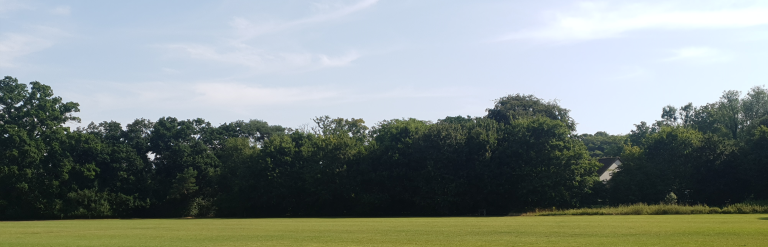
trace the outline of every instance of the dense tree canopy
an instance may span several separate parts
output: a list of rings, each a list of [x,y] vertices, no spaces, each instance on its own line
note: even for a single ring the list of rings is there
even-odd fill
[[[626,136],[620,135],[611,135],[603,131],[599,131],[594,134],[581,134],[579,137],[588,149],[590,156],[598,158],[605,157],[619,157],[623,151],[624,146],[628,140]]]
[[[739,91],[725,91],[717,102],[695,107],[690,103],[682,107],[667,106],[662,109],[662,119],[650,125],[642,121],[628,136],[630,146],[625,146],[621,158],[624,163],[609,184],[612,188],[612,198],[615,203],[646,202],[651,203],[660,201],[667,193],[672,192],[688,203],[706,203],[712,205],[720,205],[747,200],[764,200],[768,198],[765,192],[765,160],[764,131],[768,122],[768,91],[763,87],[753,87],[743,98]]]
[[[570,131],[575,131],[576,127],[576,123],[569,115],[570,110],[564,108],[558,105],[557,100],[548,101],[538,98],[533,95],[528,95],[517,94],[506,96],[496,100],[493,108],[487,109],[487,117],[501,123],[508,123],[516,120],[534,117],[544,117],[563,122]]]
[[[665,126],[658,132],[644,139],[643,148],[635,147],[629,147],[622,155],[622,163],[621,171],[617,173],[610,182],[613,194],[611,198],[620,203],[642,202],[655,203],[663,200],[666,195],[672,192],[685,201],[722,205],[727,202],[743,200],[743,191],[740,191],[739,180],[736,173],[738,163],[734,161],[736,149],[734,142],[712,134],[705,134],[690,128]]]
[[[768,151],[768,94],[765,88],[755,87],[743,97],[737,91],[726,91],[719,101],[698,107],[689,104],[682,107],[667,106],[662,109],[661,119],[651,124],[642,121],[628,135],[575,134],[575,122],[556,101],[545,101],[532,95],[510,95],[500,98],[484,117],[455,116],[433,122],[411,119],[385,120],[368,127],[362,119],[348,119],[323,116],[314,119],[315,126],[298,129],[286,128],[260,120],[236,121],[215,126],[202,119],[182,119],[163,117],[155,121],[139,119],[125,125],[115,122],[93,123],[71,131],[65,124],[77,120],[78,104],[55,97],[51,88],[38,82],[22,84],[12,77],[5,77],[0,83],[0,219],[53,219],[68,218],[218,216],[228,217],[408,215],[471,215],[480,212],[501,215],[540,208],[567,207],[639,202],[656,203],[673,191],[683,203],[705,203],[716,205],[746,200],[768,199]],[[598,181],[598,157],[621,157],[623,164],[606,185]]]

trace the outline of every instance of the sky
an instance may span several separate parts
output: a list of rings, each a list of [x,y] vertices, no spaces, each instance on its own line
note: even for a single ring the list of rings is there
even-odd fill
[[[57,96],[80,104],[82,124],[114,120],[126,124],[138,118],[154,120],[168,115],[182,119],[203,118],[215,125],[238,120],[258,119],[292,128],[311,123],[315,116],[362,118],[370,126],[387,119],[414,118],[433,121],[450,116],[483,116],[496,99],[511,94],[531,94],[570,109],[579,133],[607,132],[613,134],[628,133],[638,122],[658,120],[664,105],[704,104],[716,101],[726,89],[746,92],[752,87],[766,84],[768,76],[768,1],[569,1],[565,0],[515,1],[360,0],[274,1],[76,1],[0,0],[0,76],[12,76],[23,82],[39,81],[52,87]]]

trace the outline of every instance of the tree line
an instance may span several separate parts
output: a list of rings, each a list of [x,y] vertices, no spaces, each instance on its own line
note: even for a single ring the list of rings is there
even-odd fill
[[[651,124],[641,122],[625,136],[612,136],[599,133],[592,135],[581,135],[587,145],[593,144],[594,153],[605,152],[613,155],[620,153],[623,164],[620,169],[608,183],[601,196],[607,201],[614,204],[641,202],[649,203],[658,202],[671,193],[677,196],[681,202],[691,204],[700,203],[719,206],[746,201],[768,200],[768,122],[768,91],[764,86],[752,87],[745,95],[735,90],[725,91],[718,101],[695,107],[691,102],[678,108],[670,105],[663,107],[660,119]]]
[[[49,86],[36,82],[24,84],[7,75],[0,83],[0,219],[39,219],[137,217],[210,217],[379,216],[505,214],[540,208],[564,208],[635,202],[657,202],[673,191],[689,202],[714,204],[766,198],[764,149],[768,146],[765,88],[755,88],[742,99],[736,91],[736,104],[729,97],[703,107],[664,107],[661,121],[652,124],[640,123],[629,135],[614,136],[603,133],[578,135],[568,109],[531,95],[510,95],[499,98],[483,117],[460,116],[443,118],[435,122],[412,119],[385,120],[368,127],[362,119],[316,117],[312,127],[292,129],[258,120],[229,122],[216,126],[202,119],[179,119],[167,116],[156,120],[138,119],[125,125],[113,121],[90,124],[73,130],[64,124],[78,120],[79,105],[55,96]],[[621,168],[607,184],[600,182],[596,172],[601,166],[596,157],[619,155],[624,163]],[[730,126],[735,115],[737,128]]]

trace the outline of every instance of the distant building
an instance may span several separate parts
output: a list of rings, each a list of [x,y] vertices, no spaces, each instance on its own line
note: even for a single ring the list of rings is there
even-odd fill
[[[602,158],[598,160],[603,166],[597,171],[598,174],[601,181],[605,183],[606,182],[611,179],[612,175],[617,171],[618,167],[621,163],[620,158],[616,157],[613,157],[609,158]]]

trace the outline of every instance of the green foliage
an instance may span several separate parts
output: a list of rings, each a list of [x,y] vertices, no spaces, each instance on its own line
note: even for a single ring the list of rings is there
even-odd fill
[[[748,191],[751,192],[750,196],[759,199],[768,199],[768,151],[768,127],[761,125],[754,131],[752,135],[747,141],[742,153],[744,157],[743,162],[744,165],[741,172],[741,178],[748,183]]]
[[[612,203],[631,203],[636,202],[655,203],[663,201],[665,196],[673,192],[686,202],[698,202],[716,205],[722,205],[728,202],[743,200],[744,194],[740,192],[741,186],[736,172],[738,163],[734,160],[737,148],[732,141],[710,134],[704,134],[693,129],[682,127],[665,127],[645,138],[641,146],[627,146],[621,156],[622,164],[609,182]]]
[[[97,192],[96,189],[86,189],[71,192],[67,195],[67,199],[72,203],[71,208],[66,211],[70,212],[66,216],[69,218],[101,218],[113,216],[114,213],[111,207],[114,200],[110,199],[111,194],[104,192]]]
[[[623,151],[625,145],[628,140],[627,136],[619,135],[611,135],[607,133],[602,131],[597,131],[594,135],[590,134],[581,134],[579,137],[586,147],[591,157],[599,158],[606,157],[619,157]]]
[[[247,122],[240,120],[229,123],[225,123],[216,128],[203,128],[202,141],[213,148],[221,147],[226,140],[232,138],[245,138],[252,142],[259,144],[274,136],[285,134],[287,128],[277,125],[270,125],[266,122],[261,120],[251,120]]]
[[[487,113],[487,117],[501,123],[509,123],[516,120],[528,118],[543,117],[563,122],[570,131],[575,131],[576,125],[574,121],[569,115],[570,110],[560,107],[556,100],[547,102],[532,95],[515,94],[503,97],[495,101],[494,108],[486,109]]]
[[[196,181],[195,177],[199,174],[191,167],[188,168],[177,174],[176,178],[172,182],[169,195],[170,198],[178,198],[195,192],[198,188],[195,183]]]
[[[80,110],[77,103],[65,102],[59,97],[54,97],[51,88],[38,82],[31,82],[29,89],[14,78],[7,76],[0,80],[0,200],[4,206],[0,206],[0,218],[21,218],[54,217],[66,214],[62,199],[72,190],[78,189],[69,182],[71,175],[82,174],[86,176],[92,175],[92,167],[79,169],[65,149],[68,144],[67,136],[69,128],[61,126],[66,122],[80,120],[71,114]]]
[[[639,146],[643,145],[644,139],[653,134],[659,131],[659,127],[657,124],[649,125],[644,121],[641,121],[640,124],[634,124],[636,130],[631,130],[628,136],[629,141],[631,145]]]
[[[333,119],[328,116],[314,118],[313,120],[317,126],[314,129],[315,134],[324,136],[339,135],[348,135],[361,142],[366,142],[369,127],[365,126],[365,122],[361,119],[351,119],[337,118]]]
[[[723,137],[742,140],[748,138],[751,133],[761,125],[761,119],[768,117],[768,89],[759,86],[751,88],[749,92],[743,97],[741,97],[741,92],[733,90],[725,91],[718,101],[698,107],[695,107],[690,103],[678,109],[673,106],[665,106],[662,110],[662,120],[657,121],[651,129],[657,130],[663,126],[682,126],[696,129],[704,133],[708,133]],[[638,127],[638,137],[641,137],[643,132],[639,129],[649,129],[644,122]],[[633,140],[636,146],[639,142]]]
[[[312,128],[288,129],[259,120],[237,121],[216,126],[202,119],[160,118],[156,121],[138,119],[124,126],[116,122],[93,123],[73,131],[63,125],[70,121],[80,121],[74,114],[80,105],[54,97],[51,87],[33,81],[29,88],[9,76],[0,81],[0,219],[31,219],[210,216],[251,217],[376,215],[471,215],[480,211],[496,216],[538,208],[570,208],[593,204],[669,203],[725,205],[749,199],[758,200],[768,199],[766,152],[768,145],[768,91],[761,87],[753,88],[743,99],[737,91],[727,91],[718,102],[703,106],[663,107],[661,119],[650,125],[642,121],[628,136],[615,136],[603,133],[575,135],[575,123],[556,101],[545,101],[530,95],[510,95],[498,99],[485,117],[455,116],[432,122],[413,119],[398,119],[382,121],[370,128],[360,119],[316,117]],[[599,183],[596,171],[602,166],[594,158],[620,155],[623,163],[608,184]]]
[[[187,120],[180,120],[170,117],[164,117],[155,122],[148,138],[148,151],[155,155],[151,163],[153,167],[152,181],[153,201],[159,205],[155,213],[166,215],[191,216],[196,215],[185,215],[199,198],[206,200],[215,198],[217,192],[215,188],[220,162],[209,146],[205,145],[203,134],[213,126],[201,119]]]
[[[678,200],[677,196],[673,193],[675,192],[670,192],[665,198],[663,202],[666,204],[676,204]]]
[[[583,143],[575,137],[570,135],[570,129],[560,121],[543,118],[536,118],[517,122],[505,128],[503,139],[499,141],[500,153],[496,156],[499,167],[488,172],[496,174],[504,174],[511,175],[514,180],[510,182],[516,185],[514,203],[514,210],[520,210],[534,207],[557,206],[570,206],[577,205],[582,195],[590,192],[589,188],[597,181],[596,171],[601,165],[590,157]]]
[[[524,214],[527,216],[547,216],[570,215],[660,215],[683,214],[764,214],[768,213],[768,206],[763,204],[744,203],[740,203],[729,205],[722,207],[711,207],[704,205],[685,205],[670,203],[655,204],[651,205],[643,203],[637,203],[635,204],[623,205],[607,207],[568,209],[558,210],[538,210]]]
[[[375,134],[370,161],[366,165],[371,186],[364,186],[362,197],[375,211],[390,214],[427,214],[450,215],[475,212],[480,209],[492,214],[505,214],[511,211],[521,211],[528,207],[547,206],[577,205],[597,180],[595,171],[600,165],[589,157],[584,146],[561,121],[540,117],[523,118],[505,124],[486,118],[450,117],[431,124],[415,120],[395,120],[384,122],[374,129]],[[387,184],[390,192],[384,191],[377,184]]]

